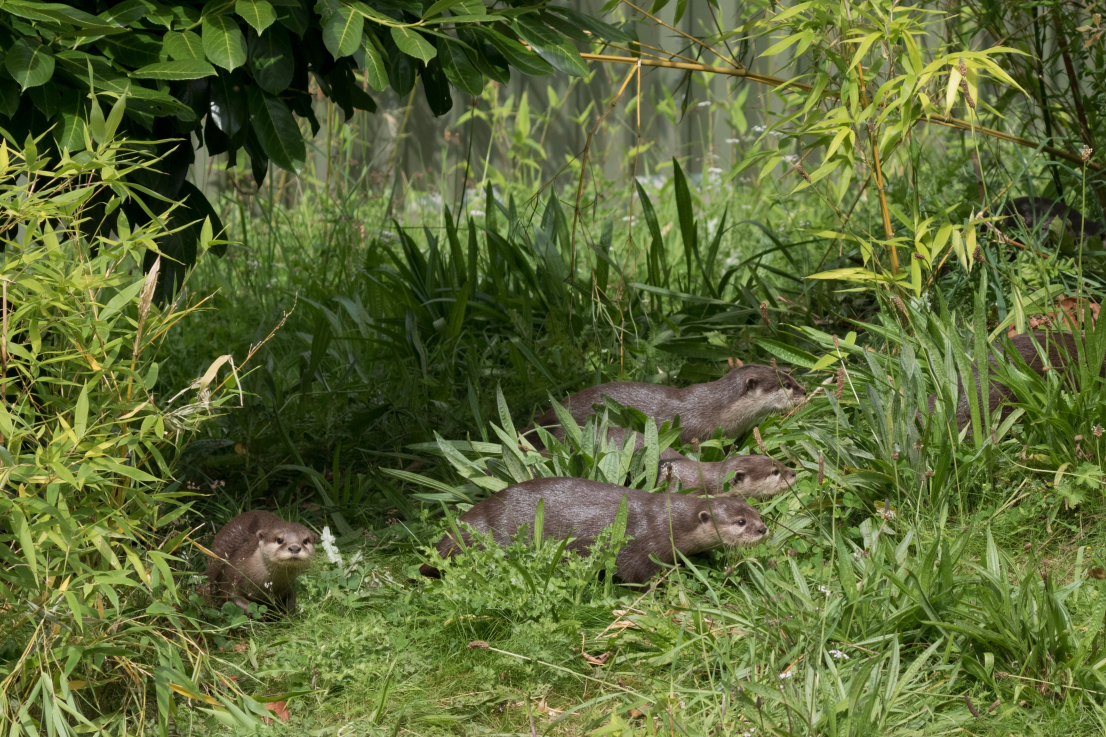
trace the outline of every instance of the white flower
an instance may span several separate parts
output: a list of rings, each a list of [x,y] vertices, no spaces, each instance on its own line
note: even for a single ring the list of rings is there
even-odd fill
[[[729,144],[733,144],[740,143],[742,139],[738,138],[727,138],[729,139],[725,139],[725,142]]]
[[[697,107],[704,107],[708,106],[712,104],[710,101],[704,101],[697,104]]]
[[[340,567],[342,566],[342,558],[335,544],[335,539],[328,526],[325,526],[322,533],[321,540],[321,544],[328,559],[331,563]]]
[[[838,660],[848,660],[850,659],[848,655],[839,650],[832,649],[827,652],[835,659]]]
[[[780,673],[779,678],[782,679],[786,679],[791,678],[793,674],[790,670]]]
[[[758,125],[753,127],[753,129],[752,129],[754,133],[758,133],[762,132],[766,130],[766,126],[762,125]]]
[[[828,596],[832,593],[830,589],[823,585],[818,585],[817,588],[819,591]]]
[[[798,155],[794,154],[784,155],[782,158],[783,160],[793,164],[799,161]]]
[[[708,169],[708,173],[715,174],[719,174],[723,173],[723,169],[714,167],[712,167]]]
[[[469,212],[470,216],[477,217],[484,216],[485,212],[481,210],[472,210]]]

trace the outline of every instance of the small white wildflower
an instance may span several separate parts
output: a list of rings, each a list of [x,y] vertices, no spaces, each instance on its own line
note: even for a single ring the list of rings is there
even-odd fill
[[[742,139],[738,138],[728,138],[724,141],[729,144],[733,144],[740,143]]]
[[[756,133],[764,132],[766,130],[766,126],[762,125],[758,125],[753,127],[753,132]]]
[[[780,673],[779,678],[782,679],[786,679],[791,678],[793,674],[790,670]]]
[[[485,212],[481,210],[472,210],[469,212],[470,216],[477,217],[484,216]]]
[[[715,174],[719,174],[723,173],[723,169],[715,167],[712,167],[708,169],[708,173]]]
[[[838,660],[848,660],[850,659],[848,655],[839,650],[832,649],[827,652],[835,659]]]
[[[703,107],[710,106],[712,103],[709,101],[704,101],[697,104],[697,107]]]
[[[342,566],[342,558],[335,544],[335,539],[328,526],[325,526],[322,533],[321,540],[321,544],[328,559],[331,563],[340,567]]]
[[[799,156],[795,154],[791,154],[789,155],[785,155],[781,158],[785,161],[793,164],[799,162]]]
[[[817,588],[820,592],[828,596],[832,593],[830,589],[823,585],[818,585]]]

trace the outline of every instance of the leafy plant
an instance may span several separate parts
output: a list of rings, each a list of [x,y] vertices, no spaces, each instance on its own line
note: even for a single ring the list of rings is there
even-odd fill
[[[193,637],[196,624],[182,614],[181,559],[191,535],[185,522],[193,496],[171,481],[174,448],[233,395],[234,375],[217,376],[231,356],[214,359],[202,376],[169,398],[154,393],[160,367],[155,354],[168,332],[199,305],[156,307],[153,294],[160,261],[143,277],[140,264],[158,240],[169,237],[175,204],[166,205],[145,224],[132,226],[120,215],[117,239],[90,229],[89,210],[98,197],[114,212],[134,196],[126,180],[154,163],[142,150],[100,139],[76,156],[49,157],[40,139],[28,138],[22,149],[0,140],[0,202],[3,256],[0,262],[2,348],[0,352],[0,509],[5,520],[0,535],[0,639],[6,644],[0,662],[0,728],[9,735],[76,734],[89,730],[122,729],[136,717],[141,732],[147,704],[154,704],[162,735],[174,710],[175,693],[217,706],[221,715],[240,714],[247,723],[245,700],[204,695],[194,679],[202,674],[207,657]],[[202,248],[214,246],[210,220],[199,227]]]

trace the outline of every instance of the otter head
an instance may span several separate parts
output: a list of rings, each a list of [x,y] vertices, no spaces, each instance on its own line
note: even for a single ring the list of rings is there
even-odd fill
[[[689,541],[694,549],[689,552],[697,552],[721,546],[732,547],[752,546],[762,541],[768,535],[768,528],[764,525],[758,512],[739,497],[704,497],[695,507],[695,526]]]
[[[302,525],[291,523],[286,523],[282,525],[267,528],[257,531],[259,550],[268,567],[301,570],[308,567],[317,542],[316,534]]]
[[[745,498],[768,498],[785,491],[793,486],[796,478],[795,472],[768,456],[754,455],[732,456],[723,463],[721,469],[722,482],[729,478],[732,483],[731,490]]]
[[[749,364],[733,368],[721,381],[726,383],[728,389],[721,412],[721,425],[728,434],[740,435],[749,430],[751,425],[768,415],[786,412],[804,400],[807,393],[802,384],[785,371],[758,364]]]

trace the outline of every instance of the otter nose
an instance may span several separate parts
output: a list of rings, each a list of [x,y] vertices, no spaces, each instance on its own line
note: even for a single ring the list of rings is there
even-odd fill
[[[757,531],[760,535],[764,535],[768,533],[768,529],[765,525],[761,524],[757,530]]]
[[[289,552],[293,554],[298,554],[302,548],[298,545],[292,545],[288,547]]]

